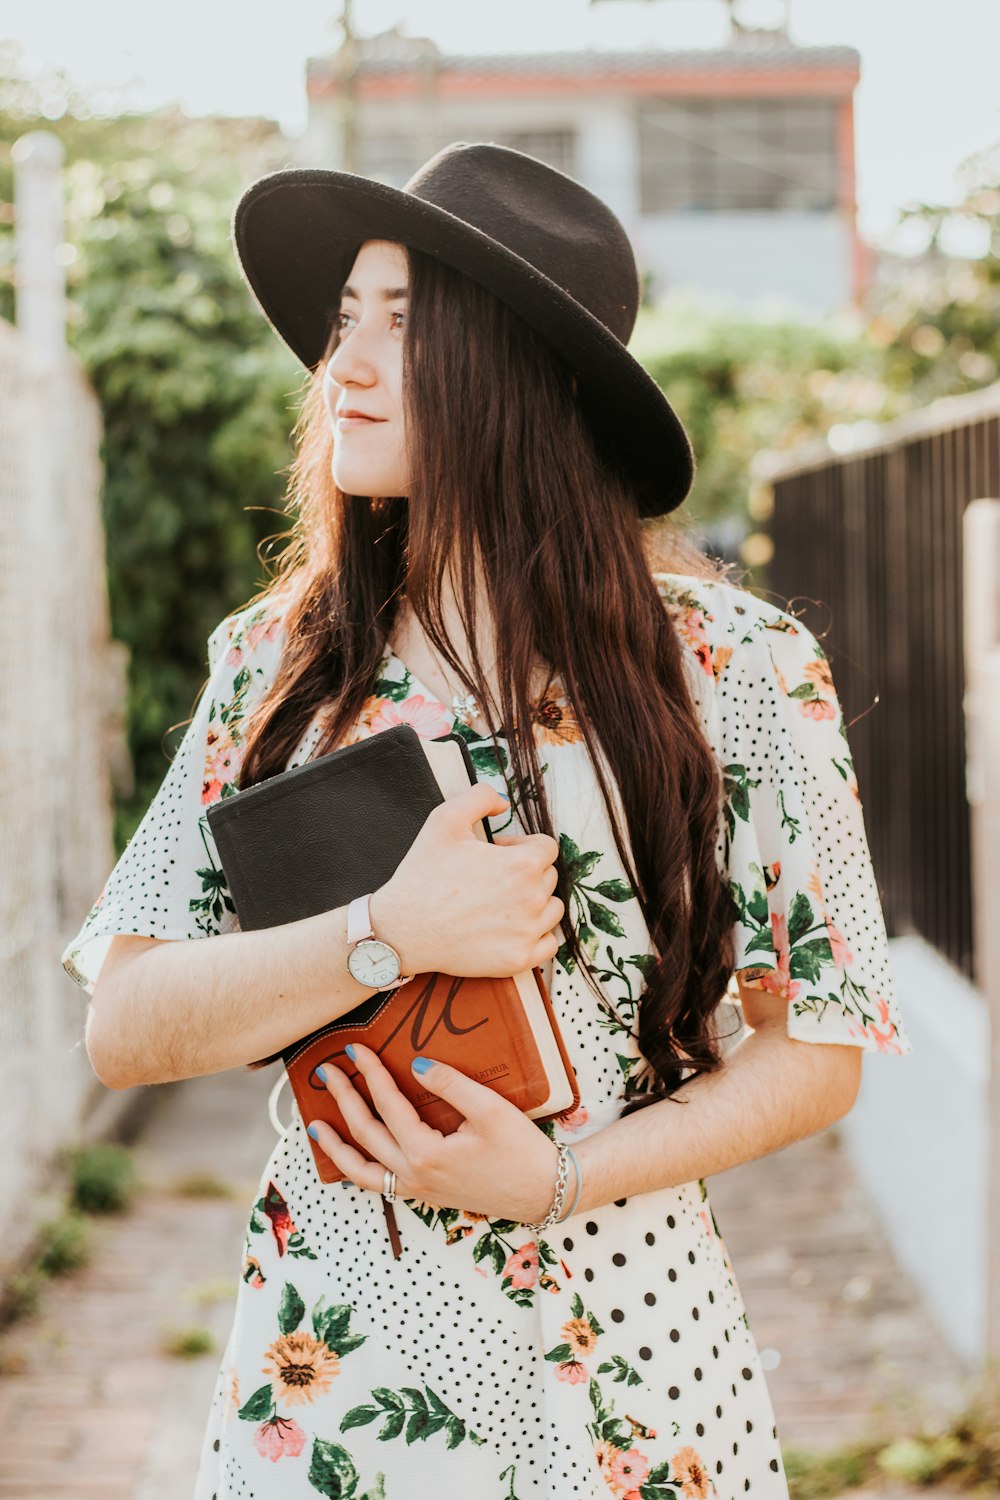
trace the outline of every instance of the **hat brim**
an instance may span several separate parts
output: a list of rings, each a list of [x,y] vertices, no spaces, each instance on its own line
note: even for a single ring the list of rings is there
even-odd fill
[[[268,174],[246,188],[234,210],[231,233],[242,274],[271,327],[310,371],[321,360],[341,289],[360,246],[369,239],[397,240],[438,258],[491,291],[545,338],[577,377],[579,402],[604,458],[633,487],[642,516],[661,515],[679,506],[690,492],[695,462],[685,429],[658,385],[613,333],[568,292],[514,252],[450,212],[408,192],[349,172],[295,167]]]

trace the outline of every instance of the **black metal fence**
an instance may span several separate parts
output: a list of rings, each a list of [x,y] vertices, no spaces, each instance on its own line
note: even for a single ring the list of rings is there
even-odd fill
[[[890,935],[918,932],[969,977],[974,979],[969,805],[965,777],[962,516],[974,498],[1000,496],[1000,385],[952,399],[877,430],[873,440],[842,454],[819,448],[762,466],[775,498],[769,530],[775,547],[767,578],[767,593],[823,639],[846,718],[872,856]]]

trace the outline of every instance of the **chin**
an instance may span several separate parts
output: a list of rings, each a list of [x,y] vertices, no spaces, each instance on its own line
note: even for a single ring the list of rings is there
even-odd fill
[[[383,470],[379,472],[356,465],[335,463],[331,467],[332,478],[342,493],[377,498],[399,495],[402,491],[400,482],[396,476],[386,476]]]

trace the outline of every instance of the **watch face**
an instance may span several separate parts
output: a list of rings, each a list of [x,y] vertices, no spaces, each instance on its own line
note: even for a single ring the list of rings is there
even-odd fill
[[[395,980],[401,973],[400,961],[394,949],[377,939],[364,939],[349,952],[347,961],[351,974],[362,983],[376,989],[381,988]]]

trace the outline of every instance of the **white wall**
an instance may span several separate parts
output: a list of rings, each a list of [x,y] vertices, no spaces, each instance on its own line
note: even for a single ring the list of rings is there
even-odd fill
[[[639,221],[639,173],[638,136],[633,103],[620,97],[592,97],[579,110],[573,123],[576,131],[576,177],[618,215],[634,242]]]
[[[433,124],[441,139],[488,140],[507,130],[570,129],[576,134],[575,177],[605,201],[619,215],[633,243],[640,270],[654,275],[654,297],[676,286],[727,299],[738,305],[820,314],[841,310],[852,301],[852,238],[849,223],[838,214],[774,213],[640,215],[638,133],[633,99],[618,94],[584,94],[504,99],[493,96],[436,101]],[[336,166],[339,159],[339,132],[334,105],[324,103],[311,107],[308,130],[298,143],[297,158],[302,165]],[[360,111],[359,130],[392,130],[417,137],[429,124],[413,98],[366,103]]]
[[[853,1109],[837,1126],[858,1175],[874,1201],[900,1264],[914,1279],[946,1340],[973,1372],[985,1358],[987,1301],[988,1016],[984,998],[959,972],[918,936],[890,940],[891,959],[900,1007],[914,1050],[904,1057],[865,1054],[861,1091]]]
[[[735,214],[712,213],[647,216],[639,220],[634,242],[640,268],[654,273],[656,298],[675,288],[690,289],[749,305],[767,302],[775,308],[804,309],[819,313],[836,311],[848,305],[852,297],[852,243],[849,225],[837,215],[797,213],[761,214],[748,212]]]

